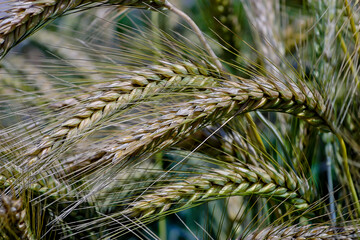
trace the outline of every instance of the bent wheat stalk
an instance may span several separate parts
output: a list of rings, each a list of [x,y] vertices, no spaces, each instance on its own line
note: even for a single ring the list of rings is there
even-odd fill
[[[126,132],[117,140],[104,149],[94,153],[92,156],[99,156],[97,157],[90,157],[91,161],[89,167],[102,163],[112,161],[114,163],[151,152],[152,153],[161,150],[178,142],[203,127],[220,119],[238,114],[256,110],[271,111],[279,111],[292,114],[306,121],[315,126],[330,129],[334,129],[328,112],[319,94],[311,91],[306,86],[302,86],[302,90],[294,85],[286,86],[279,82],[267,81],[258,79],[253,81],[242,79],[242,83],[224,83],[224,87],[209,88],[209,93],[204,92],[204,94],[196,96],[198,99],[172,107],[165,111],[158,113],[160,117],[144,124],[140,127],[136,126],[130,129]],[[76,161],[67,165],[66,169],[70,172],[79,170]],[[314,95],[317,96],[315,102]]]
[[[45,156],[50,154],[60,147],[75,141],[79,137],[85,133],[94,129],[104,121],[109,119],[115,116],[123,110],[130,107],[143,100],[147,100],[152,96],[165,91],[180,91],[195,89],[200,90],[217,85],[221,79],[214,78],[209,71],[201,67],[198,67],[191,63],[187,62],[182,64],[174,64],[149,66],[147,70],[129,72],[129,75],[120,75],[121,80],[108,83],[100,84],[95,86],[96,91],[89,95],[89,94],[66,100],[66,103],[72,103],[72,107],[65,109],[74,115],[52,130],[47,136],[43,137],[39,144],[28,152],[28,156],[32,158],[27,163],[31,165]]]
[[[303,210],[307,208],[311,202],[308,182],[299,178],[294,172],[288,172],[281,168],[276,169],[271,165],[264,163],[259,164],[259,168],[250,164],[234,163],[227,165],[222,165],[222,169],[216,168],[207,169],[206,172],[189,177],[180,177],[180,181],[172,179],[162,180],[165,185],[156,185],[149,191],[142,195],[138,195],[140,192],[130,198],[122,200],[116,203],[123,209],[98,220],[92,220],[86,223],[74,223],[74,231],[108,225],[107,221],[111,221],[110,225],[122,222],[122,227],[117,227],[116,233],[111,234],[122,235],[126,230],[139,227],[136,223],[146,224],[156,220],[161,216],[180,211],[197,205],[206,202],[231,196],[239,196],[252,195],[276,199],[290,203],[298,210]]]
[[[140,7],[154,7],[158,8],[163,6],[164,2],[163,0],[137,0],[133,1],[123,0],[107,0],[103,1],[95,0],[49,0],[41,1],[24,0],[20,1],[9,1],[5,3],[10,5],[9,10],[4,17],[0,19],[0,56],[4,56],[8,50],[14,46],[40,27],[46,23],[64,14],[69,11],[82,7],[97,6],[100,4],[110,4],[123,6]]]
[[[360,237],[360,233],[359,226],[355,226],[351,225],[343,227],[325,226],[314,226],[308,225],[306,226],[298,227],[294,226],[288,227],[268,227],[261,231],[253,233],[248,236],[244,238],[239,238],[245,240],[261,240],[284,239],[284,240],[291,239],[316,239],[320,240],[345,239],[357,239]]]
[[[156,190],[155,192],[144,195],[134,202],[130,204],[130,207],[119,214],[119,216],[124,215],[139,218],[144,218],[148,217],[153,218],[168,211],[174,205],[182,204],[181,208],[189,207],[197,203],[230,196],[245,195],[256,195],[266,197],[271,197],[285,199],[291,203],[298,209],[304,209],[309,206],[308,195],[308,184],[299,179],[295,174],[286,172],[284,169],[276,170],[271,166],[267,164],[262,164],[262,167],[256,167],[249,164],[233,163],[222,169],[213,169],[208,173],[188,178],[183,181],[172,184]]]

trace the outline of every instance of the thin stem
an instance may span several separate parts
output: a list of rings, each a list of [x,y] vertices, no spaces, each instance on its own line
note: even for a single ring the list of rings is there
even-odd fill
[[[357,74],[358,76],[357,70],[355,68],[354,64],[350,55],[347,49],[346,43],[345,42],[341,34],[339,32],[338,37],[338,38],[340,42],[341,47],[346,57],[346,59],[349,65],[350,69],[354,76],[354,78],[358,88],[360,88],[359,80]]]
[[[356,190],[352,179],[351,174],[349,169],[347,152],[345,143],[342,137],[338,134],[336,135],[340,143],[341,153],[343,160],[345,172],[348,182],[349,186],[353,199],[355,203],[356,209],[358,213],[359,217],[360,215],[360,205]]]
[[[167,232],[166,221],[166,217],[161,217],[163,218],[160,218],[158,222],[159,226],[159,238],[162,240],[167,240]]]
[[[257,111],[255,111],[255,113],[260,120],[264,125],[268,127],[268,128],[274,135],[278,141],[280,145],[283,150],[285,157],[287,160],[287,162],[292,163],[291,158],[288,152],[283,138],[278,130],[274,124],[264,117],[264,116],[261,112]]]
[[[352,13],[349,3],[347,0],[343,0],[345,8],[346,8],[347,15],[350,21],[351,31],[352,29],[354,39],[355,41],[355,43],[356,47],[359,42],[359,36]],[[360,49],[358,49],[358,53],[360,54]]]
[[[254,136],[256,140],[259,145],[260,150],[264,153],[266,152],[266,149],[264,144],[259,133],[258,133],[256,125],[251,116],[248,112],[246,115],[245,113],[245,117],[249,124],[252,131],[250,132],[254,133],[255,136]]]

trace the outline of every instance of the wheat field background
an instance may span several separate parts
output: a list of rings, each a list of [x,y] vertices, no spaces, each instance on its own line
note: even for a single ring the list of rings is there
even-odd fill
[[[360,239],[360,203],[358,199],[360,188],[360,101],[359,68],[360,40],[359,27],[360,17],[358,1],[340,0],[119,0],[1,0],[0,8],[0,239],[238,239],[251,240],[274,239]]]

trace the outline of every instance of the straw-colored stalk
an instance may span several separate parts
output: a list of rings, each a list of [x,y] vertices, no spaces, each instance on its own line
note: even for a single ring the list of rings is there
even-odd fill
[[[46,23],[72,10],[82,7],[98,6],[101,4],[110,4],[122,6],[137,7],[146,7],[144,8],[153,7],[162,7],[164,2],[163,0],[136,0],[132,1],[126,0],[107,0],[103,1],[95,0],[51,0],[37,1],[27,0],[17,1],[11,0],[5,3],[9,5],[9,10],[4,18],[0,19],[0,55],[4,55],[8,50]]]

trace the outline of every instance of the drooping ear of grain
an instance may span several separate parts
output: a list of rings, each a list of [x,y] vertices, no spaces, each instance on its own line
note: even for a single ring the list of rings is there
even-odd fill
[[[99,150],[102,152],[101,157],[91,157],[88,159],[93,159],[86,168],[91,169],[91,165],[95,166],[102,162],[107,162],[108,164],[110,159],[114,163],[128,160],[136,156],[142,156],[147,153],[158,151],[173,145],[193,133],[197,130],[209,124],[224,118],[228,118],[237,114],[258,110],[269,111],[279,111],[289,113],[307,121],[314,126],[323,127],[326,129],[333,129],[331,121],[325,106],[322,102],[320,95],[316,94],[317,101],[309,98],[315,95],[304,95],[311,92],[306,86],[302,86],[302,90],[295,86],[287,87],[283,84],[279,82],[266,82],[263,80],[252,81],[243,79],[243,83],[232,83],[226,84],[222,87],[207,88],[211,92],[196,96],[198,99],[185,103],[181,103],[174,107],[170,107],[165,111],[159,113],[159,118],[147,122],[142,125],[140,129],[136,126],[123,133],[114,143],[108,143],[109,147]],[[73,171],[79,171],[75,161],[69,163],[66,168],[69,173]],[[99,152],[94,152],[92,156],[99,156]],[[79,168],[83,169],[83,165]]]
[[[211,125],[198,131],[186,138],[175,146],[189,151],[200,144],[206,141],[197,151],[215,157],[219,158],[223,161],[230,162],[234,162],[240,159],[244,162],[252,164],[256,166],[257,164],[257,159],[261,159],[264,161],[261,156],[261,151],[256,151],[259,149],[253,149],[257,142],[252,137],[246,126],[246,122],[242,123],[241,119],[236,119],[226,124],[226,126],[222,127],[218,124]]]
[[[11,0],[0,4],[0,8],[5,7],[9,9],[6,13],[0,20],[0,56],[3,56],[11,48],[48,22],[66,13],[79,8],[84,7],[98,6],[102,4],[111,4],[119,6],[154,8],[162,7],[164,0],[137,0],[133,1],[123,0],[108,0],[103,1],[93,0],[55,0],[35,1],[27,0],[19,1]]]
[[[222,79],[213,77],[209,72],[202,69],[189,62],[185,64],[170,64],[167,66],[156,65],[148,67],[148,70],[129,72],[129,75],[120,76],[119,81],[96,85],[94,89],[99,89],[92,95],[86,94],[85,98],[91,101],[81,102],[82,96],[78,96],[79,101],[75,98],[65,100],[74,102],[70,109],[64,110],[73,114],[70,118],[61,123],[52,130],[48,135],[43,137],[38,145],[28,152],[28,156],[32,159],[28,160],[28,165],[32,165],[42,158],[61,148],[63,146],[75,141],[86,133],[95,129],[104,122],[117,116],[122,110],[133,107],[137,103],[148,100],[152,97],[165,92],[171,93],[194,89],[200,91],[218,85]]]
[[[91,220],[83,224],[82,223],[76,224],[75,229],[83,229],[85,225],[91,229],[99,225],[114,225],[114,220],[124,223],[121,227],[117,228],[116,234],[122,235],[128,229],[138,228],[134,222],[150,223],[165,215],[166,215],[196,206],[202,203],[232,196],[247,196],[249,195],[275,199],[281,202],[290,203],[289,207],[294,211],[299,211],[306,210],[310,204],[309,193],[310,189],[307,180],[299,177],[295,173],[287,171],[280,167],[276,169],[270,164],[265,163],[261,163],[257,166],[240,163],[225,164],[220,161],[219,168],[215,168],[203,169],[204,173],[185,173],[185,175],[181,175],[181,171],[173,176],[167,176],[162,179],[156,178],[155,182],[151,181],[143,181],[148,188],[146,188],[141,181],[133,183],[134,188],[130,187],[133,194],[126,198],[121,198],[121,201],[115,201],[108,203],[118,210],[114,211],[105,218]],[[115,188],[111,188],[106,191],[116,191],[119,185],[117,181],[114,181]],[[210,159],[202,159],[200,155],[197,161],[213,161]],[[186,155],[189,152],[182,152]]]
[[[273,197],[290,202],[297,209],[305,209],[309,207],[308,192],[308,183],[302,181],[293,174],[291,174],[282,169],[279,171],[267,164],[257,167],[248,164],[234,163],[223,169],[216,169],[210,170],[208,174],[204,174],[188,178],[180,182],[172,183],[171,186],[166,186],[159,188],[153,193],[147,193],[129,205],[131,206],[118,215],[120,216],[123,214],[138,218],[154,217],[166,212],[180,204],[180,208],[185,206],[189,207],[200,202],[231,196],[246,195],[256,195],[266,197]]]

